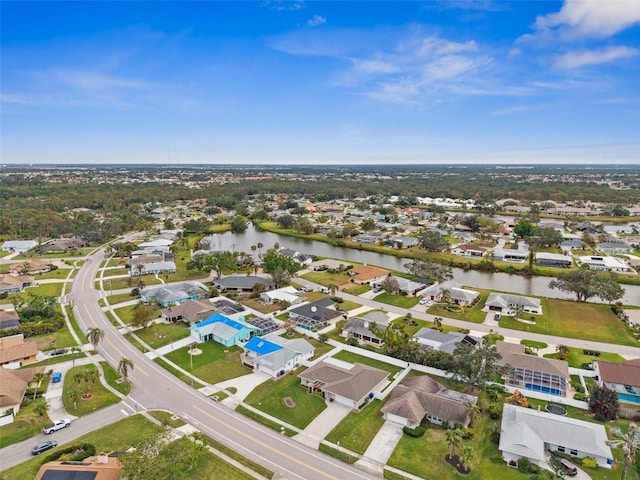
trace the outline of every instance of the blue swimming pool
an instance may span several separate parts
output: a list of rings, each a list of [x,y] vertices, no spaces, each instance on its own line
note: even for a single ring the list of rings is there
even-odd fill
[[[625,393],[618,393],[617,395],[619,400],[625,402],[631,403],[640,404],[640,396],[637,395],[633,395]]]
[[[525,388],[531,390],[558,396],[561,396],[562,393],[561,390],[545,386],[538,385],[529,383],[525,383]]]

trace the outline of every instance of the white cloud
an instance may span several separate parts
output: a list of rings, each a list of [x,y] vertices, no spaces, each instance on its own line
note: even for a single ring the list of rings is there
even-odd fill
[[[316,14],[312,18],[307,21],[307,25],[311,27],[313,27],[321,25],[326,23],[327,19],[326,18]]]
[[[356,71],[372,74],[381,73],[387,74],[391,73],[395,73],[401,70],[399,66],[390,62],[377,59],[354,59],[353,64]]]
[[[566,0],[559,12],[537,17],[534,27],[538,35],[544,35],[550,33],[556,33],[563,37],[570,39],[581,37],[604,38],[611,36],[635,24],[640,22],[640,0],[604,0],[600,1],[586,0]],[[529,35],[524,38],[531,38]]]
[[[299,10],[305,7],[303,0],[286,1],[284,0],[270,0],[265,3],[267,8],[278,11],[292,11]]]
[[[148,82],[116,76],[88,70],[59,69],[55,69],[46,73],[50,78],[54,78],[60,82],[68,86],[84,90],[100,90],[114,88],[146,88],[153,85]]]
[[[625,58],[629,58],[640,54],[640,50],[633,48],[622,46],[612,46],[594,50],[587,50],[571,51],[557,57],[554,63],[555,68],[568,69],[579,68],[585,66],[602,64]]]

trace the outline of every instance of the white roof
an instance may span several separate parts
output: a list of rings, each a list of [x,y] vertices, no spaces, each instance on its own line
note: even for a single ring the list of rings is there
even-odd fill
[[[298,300],[299,300],[298,291],[295,287],[289,286],[275,290],[264,292],[261,294],[272,300],[281,301],[288,301],[290,304]]]
[[[608,268],[629,268],[627,264],[623,261],[615,257],[603,256],[580,256],[579,259],[581,263],[586,263],[590,265],[602,265]]]

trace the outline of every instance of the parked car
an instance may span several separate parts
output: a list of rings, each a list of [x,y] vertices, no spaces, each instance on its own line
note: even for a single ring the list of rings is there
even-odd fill
[[[429,300],[426,302],[426,306],[428,307],[433,306],[435,302],[433,300]]]
[[[38,455],[42,453],[43,452],[56,447],[58,443],[54,440],[48,440],[43,442],[42,442],[33,447],[31,450],[32,455]]]
[[[562,458],[556,458],[556,461],[558,461],[567,476],[576,476],[578,473],[577,467],[572,463],[566,459]]]
[[[52,383],[57,383],[61,381],[62,377],[62,373],[60,372],[55,372],[52,376]]]
[[[46,434],[51,434],[60,429],[69,427],[71,422],[67,419],[61,419],[56,421],[51,424],[47,425],[43,428],[43,432]]]
[[[420,299],[419,304],[421,305],[425,305],[429,300],[425,297],[424,297]]]
[[[50,355],[53,356],[61,355],[66,353],[68,351],[64,348],[60,348],[50,352]]]
[[[500,313],[496,313],[494,316],[494,320],[497,321],[499,321],[501,316],[501,314]]]

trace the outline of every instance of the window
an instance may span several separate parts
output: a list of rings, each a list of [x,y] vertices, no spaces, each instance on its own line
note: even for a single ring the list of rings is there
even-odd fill
[[[578,451],[573,449],[571,449],[569,453],[573,456],[577,456],[578,455]]]
[[[565,451],[565,447],[563,446],[558,446],[557,449],[557,451],[564,453]]]

